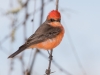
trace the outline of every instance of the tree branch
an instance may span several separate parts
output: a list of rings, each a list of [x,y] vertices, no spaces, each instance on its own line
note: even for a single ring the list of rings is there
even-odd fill
[[[51,63],[52,59],[53,55],[52,57],[53,49],[51,49],[49,56],[49,61],[48,70],[47,68],[45,73],[48,75],[52,74],[51,73],[51,68],[50,70],[51,66]],[[58,10],[58,6],[59,0],[56,0],[56,10]]]
[[[50,75],[51,71],[50,67],[51,69],[51,66],[52,56],[53,58],[52,54],[53,52],[53,48],[50,52],[49,57],[49,61],[48,70],[47,68],[45,73],[48,75]]]

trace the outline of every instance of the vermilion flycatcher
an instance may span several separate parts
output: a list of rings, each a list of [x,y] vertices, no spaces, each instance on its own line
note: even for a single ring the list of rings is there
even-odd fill
[[[19,47],[19,49],[8,57],[8,58],[12,58],[27,48],[38,48],[48,50],[50,50],[54,48],[58,45],[59,45],[64,35],[64,29],[60,22],[61,20],[61,16],[59,12],[60,11],[54,10],[52,10],[48,15],[46,21],[36,30],[34,34],[29,37],[25,43],[24,45],[23,43],[23,45]]]

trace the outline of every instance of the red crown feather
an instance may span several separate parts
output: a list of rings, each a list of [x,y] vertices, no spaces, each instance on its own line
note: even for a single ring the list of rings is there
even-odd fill
[[[47,19],[52,19],[50,18],[56,19],[60,19],[61,17],[60,12],[57,10],[53,10],[48,14]]]

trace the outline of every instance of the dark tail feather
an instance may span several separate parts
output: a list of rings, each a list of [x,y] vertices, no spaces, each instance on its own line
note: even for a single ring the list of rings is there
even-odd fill
[[[27,46],[25,44],[20,47],[19,48],[19,49],[8,57],[8,58],[12,58],[21,52],[27,48]]]

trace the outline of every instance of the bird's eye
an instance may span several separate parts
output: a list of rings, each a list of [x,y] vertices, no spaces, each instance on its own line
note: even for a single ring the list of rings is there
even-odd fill
[[[59,19],[58,22],[61,22],[61,19]]]
[[[50,22],[54,22],[55,20],[54,19],[50,19]]]

